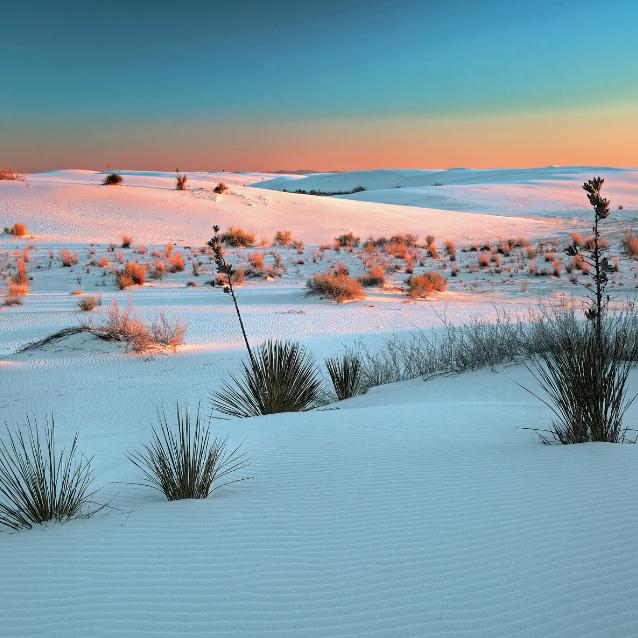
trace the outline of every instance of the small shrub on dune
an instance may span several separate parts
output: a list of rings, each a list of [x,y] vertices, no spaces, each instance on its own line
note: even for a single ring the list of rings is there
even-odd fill
[[[282,230],[276,231],[274,236],[273,245],[287,246],[292,244],[293,240],[292,231],[285,229],[287,230]]]
[[[182,272],[184,269],[184,258],[180,252],[173,252],[169,258],[169,268],[171,273]]]
[[[106,320],[100,328],[100,337],[106,340],[125,342],[134,352],[142,352],[149,349],[153,345],[151,336],[145,324],[140,318],[133,315],[133,311],[131,305],[122,310],[115,299],[107,312]]]
[[[61,249],[59,253],[59,257],[63,267],[71,267],[74,263],[74,259],[71,253],[68,249]]]
[[[628,231],[623,239],[622,243],[625,254],[629,257],[633,259],[638,258],[638,237],[634,236],[633,231]]]
[[[380,286],[384,284],[385,280],[385,273],[383,267],[379,264],[372,264],[368,269],[364,275],[360,278],[361,284],[365,287],[376,286]]]
[[[243,373],[240,379],[230,374],[230,381],[225,383],[220,390],[212,396],[211,404],[213,409],[230,416],[247,417],[286,412],[298,412],[305,411],[317,406],[320,399],[321,382],[314,357],[298,343],[287,341],[274,341],[270,340],[259,347],[249,363],[243,363]]]
[[[232,272],[230,276],[226,273],[221,273],[217,274],[215,281],[215,285],[224,288],[229,285],[229,281],[234,286],[239,286],[245,283],[246,275],[245,270],[240,267],[236,268],[233,268]]]
[[[9,283],[4,293],[2,302],[4,306],[12,306],[21,305],[23,302],[23,297],[25,293],[23,287],[13,282],[9,282]]]
[[[226,185],[222,182],[220,182],[213,190],[213,192],[220,195],[224,193],[229,190],[227,185]]]
[[[24,181],[24,175],[15,171],[9,167],[0,168],[0,181],[6,180],[7,181]]]
[[[87,295],[80,298],[77,302],[78,308],[84,312],[89,312],[93,310],[97,307],[101,305],[102,301],[100,295]]]
[[[150,326],[150,335],[153,343],[165,347],[170,347],[174,352],[182,343],[189,324],[176,321],[172,323],[168,320],[163,312],[160,311],[159,320],[153,321]]]
[[[434,270],[421,275],[414,275],[408,278],[407,283],[410,296],[414,298],[427,298],[433,291],[444,292],[447,288],[447,279],[442,275]]]
[[[145,267],[137,262],[127,262],[124,269],[116,271],[114,278],[115,284],[119,289],[125,289],[133,285],[144,285],[146,272]]]
[[[130,248],[133,242],[133,238],[131,235],[127,234],[123,234],[121,237],[121,248],[127,249]]]
[[[176,190],[182,191],[187,189],[187,181],[188,179],[186,174],[180,174],[178,169],[176,172]]]
[[[155,280],[159,280],[163,279],[167,271],[166,264],[162,261],[156,258],[153,262],[150,272],[150,277]]]
[[[21,223],[16,223],[8,230],[9,234],[18,237],[24,237],[28,235],[28,230],[26,225]]]
[[[123,177],[118,173],[114,172],[107,174],[103,182],[103,185],[119,185],[123,183]]]
[[[357,357],[350,354],[346,354],[341,357],[328,358],[325,362],[337,399],[341,401],[366,392],[363,382],[361,360]]]
[[[205,499],[214,491],[227,484],[245,479],[237,479],[219,483],[227,476],[246,467],[249,462],[244,453],[239,453],[239,446],[232,449],[228,447],[227,438],[212,437],[209,425],[204,425],[198,409],[193,423],[188,408],[183,412],[177,404],[177,429],[170,427],[164,413],[159,416],[160,426],[159,431],[153,429],[151,442],[141,451],[130,454],[129,458],[141,471],[148,486],[161,492],[170,501],[184,499]]]
[[[337,236],[334,243],[340,247],[349,247],[353,248],[358,246],[361,239],[350,232]]]
[[[52,522],[62,522],[90,515],[91,498],[94,492],[90,491],[93,479],[91,460],[80,456],[77,449],[77,433],[69,449],[58,452],[55,445],[55,425],[53,418],[42,433],[36,422],[27,421],[26,432],[18,430],[13,432],[7,427],[6,440],[0,440],[0,525],[13,530],[29,529],[37,525]]]
[[[264,257],[263,253],[257,252],[253,252],[248,255],[248,260],[251,266],[259,271],[263,270],[264,261]]]
[[[24,259],[17,258],[16,263],[16,272],[11,278],[11,282],[24,294],[28,293],[29,287],[29,279]]]
[[[239,227],[234,226],[230,226],[227,231],[221,234],[220,241],[234,247],[249,247],[253,245],[255,241],[255,237],[254,233],[249,232]]]
[[[347,275],[329,271],[327,273],[315,275],[306,281],[306,286],[309,294],[319,294],[338,303],[365,298],[365,292],[360,281]]]

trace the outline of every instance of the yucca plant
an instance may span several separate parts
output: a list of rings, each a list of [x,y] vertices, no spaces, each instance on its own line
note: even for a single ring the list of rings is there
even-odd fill
[[[627,321],[610,319],[607,310],[609,299],[606,290],[608,275],[612,270],[606,254],[606,243],[601,240],[600,223],[611,214],[610,202],[600,194],[605,180],[598,177],[585,182],[583,186],[594,213],[593,234],[588,255],[583,255],[576,241],[567,249],[568,255],[580,258],[591,267],[590,281],[585,284],[590,294],[588,306],[585,313],[586,322],[581,328],[577,323],[569,329],[563,324],[555,323],[556,328],[546,350],[533,359],[530,369],[549,400],[541,399],[559,419],[553,423],[548,435],[540,434],[544,443],[554,440],[564,444],[597,441],[618,443],[626,440],[626,430],[622,424],[623,416],[634,398],[627,398],[626,385],[632,359],[636,356],[636,343],[631,338]]]
[[[90,515],[91,496],[95,493],[90,490],[93,480],[92,461],[78,455],[76,434],[68,451],[63,449],[58,453],[55,447],[55,424],[52,416],[42,435],[36,420],[27,419],[26,433],[19,430],[13,432],[7,427],[7,439],[0,442],[0,525],[15,530],[31,528],[36,525],[51,522],[61,522]]]
[[[314,357],[297,342],[270,340],[259,347],[249,364],[243,363],[243,374],[241,379],[230,374],[231,381],[224,384],[221,390],[213,395],[211,403],[213,409],[230,416],[247,417],[285,412],[297,412],[309,410],[317,405],[320,398],[321,382]]]
[[[153,429],[151,442],[141,451],[128,454],[129,458],[143,473],[146,485],[163,493],[169,501],[184,499],[203,499],[224,485],[240,481],[246,478],[240,478],[219,483],[228,475],[246,467],[249,462],[244,453],[239,452],[240,446],[229,448],[227,438],[212,437],[210,427],[202,421],[199,408],[193,422],[188,407],[183,411],[177,403],[177,426],[175,430],[169,426],[165,413],[158,414],[159,430]]]
[[[631,364],[628,355],[636,349],[624,322],[601,323],[602,339],[592,323],[588,323],[571,330],[564,329],[549,341],[548,351],[532,359],[531,370],[547,396],[547,399],[536,396],[551,409],[556,418],[548,432],[539,434],[545,444],[553,440],[565,444],[593,441],[617,443],[625,442],[627,431],[622,422],[624,414],[635,398],[627,398],[626,386]]]
[[[325,363],[336,395],[339,401],[358,395],[363,394],[365,390],[363,379],[361,360],[357,357],[350,354],[346,354],[340,357],[326,358]]]

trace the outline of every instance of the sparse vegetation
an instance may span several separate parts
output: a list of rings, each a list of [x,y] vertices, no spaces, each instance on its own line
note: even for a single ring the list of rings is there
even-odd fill
[[[212,190],[217,194],[222,194],[229,190],[227,185],[222,182],[221,182]]]
[[[188,178],[186,174],[180,174],[179,169],[176,169],[176,190],[182,191],[186,190]]]
[[[435,291],[442,292],[447,289],[447,279],[441,274],[435,271],[430,271],[420,275],[413,275],[408,278],[407,283],[409,293],[412,298],[426,298]]]
[[[326,359],[325,363],[336,395],[338,400],[344,400],[365,393],[366,389],[363,382],[361,360],[356,356],[346,353],[345,355]]]
[[[120,174],[115,172],[111,172],[105,176],[105,178],[103,181],[103,185],[119,185],[123,183],[123,178]]]
[[[307,280],[306,285],[309,294],[319,294],[338,303],[365,298],[365,292],[360,281],[344,273],[328,271],[327,273],[315,275]]]
[[[234,247],[249,247],[254,245],[255,239],[254,233],[249,232],[239,227],[234,226],[230,226],[227,231],[221,234],[220,241]]]
[[[220,482],[231,474],[245,468],[249,462],[244,453],[239,452],[240,446],[230,449],[226,438],[212,437],[209,426],[204,424],[198,410],[193,422],[189,410],[181,410],[178,403],[176,420],[177,424],[176,430],[170,427],[164,413],[159,416],[159,431],[153,429],[152,438],[142,451],[130,454],[129,458],[142,472],[146,485],[161,492],[170,501],[184,499],[205,499],[214,491],[227,484],[243,480],[243,478]]]
[[[15,171],[9,167],[0,168],[0,181],[4,180],[11,181],[24,181],[24,175]]]
[[[100,295],[87,295],[82,297],[77,301],[77,305],[79,309],[85,312],[89,312],[93,310],[97,307],[101,305],[102,301]]]
[[[213,395],[211,405],[213,409],[230,416],[246,417],[286,412],[299,412],[308,410],[318,405],[320,398],[321,382],[314,357],[298,343],[289,341],[277,341],[269,340],[258,348],[254,356],[249,364],[243,363],[242,379],[230,374],[230,382],[225,382],[220,391]]]
[[[37,525],[53,522],[63,522],[92,514],[91,507],[93,472],[91,465],[92,459],[83,457],[78,454],[76,433],[69,449],[58,452],[55,445],[55,424],[52,416],[50,423],[41,431],[36,421],[32,422],[27,418],[26,432],[21,430],[12,431],[6,427],[6,440],[0,440],[0,525],[13,530],[29,529]]]

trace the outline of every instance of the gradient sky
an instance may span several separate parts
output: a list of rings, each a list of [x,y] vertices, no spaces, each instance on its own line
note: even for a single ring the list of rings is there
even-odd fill
[[[3,62],[0,95],[0,164],[27,171],[66,167],[103,169],[107,166],[159,170],[267,170],[286,169],[347,170],[379,167],[530,166],[553,164],[638,165],[638,1],[612,0],[604,3],[585,0],[436,0],[324,0],[313,2],[279,0],[231,2],[201,1],[37,1],[5,3],[0,15],[0,50]]]

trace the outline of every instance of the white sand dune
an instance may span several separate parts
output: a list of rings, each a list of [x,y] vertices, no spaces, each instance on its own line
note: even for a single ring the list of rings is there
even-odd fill
[[[629,169],[605,167],[547,167],[527,169],[467,169],[429,170],[384,170],[312,175],[306,177],[284,176],[254,184],[255,187],[291,191],[298,189],[309,191],[313,189],[328,192],[348,191],[358,186],[366,187],[365,191],[339,197],[352,200],[404,205],[464,212],[476,212],[506,216],[540,216],[578,218],[588,215],[580,189],[581,183],[597,174],[606,178],[605,192],[615,206],[623,205],[622,216],[634,219],[638,214],[638,169]]]
[[[362,236],[409,232],[422,236],[429,234],[452,240],[494,238],[522,235],[535,236],[552,234],[560,227],[560,221],[535,219],[523,215],[497,218],[489,215],[443,210],[434,207],[417,209],[405,206],[300,195],[247,187],[247,183],[259,184],[262,174],[194,174],[190,176],[190,191],[176,192],[174,175],[140,172],[122,172],[125,182],[123,186],[100,186],[104,174],[73,170],[28,176],[26,183],[0,182],[0,219],[9,225],[18,221],[27,224],[31,232],[41,239],[59,242],[117,242],[122,233],[131,233],[138,241],[151,243],[174,242],[201,245],[209,237],[211,224],[216,223],[223,227],[240,225],[270,240],[277,229],[290,228],[295,236],[309,243],[330,242],[337,235],[351,230]],[[220,180],[231,186],[229,193],[219,196],[211,191]]]
[[[246,356],[230,297],[204,283],[214,275],[211,259],[192,250],[207,241],[212,223],[242,226],[270,239],[275,230],[289,228],[309,245],[300,257],[294,248],[277,248],[287,270],[276,280],[250,279],[237,291],[247,331],[253,345],[272,337],[298,340],[322,361],[358,341],[374,348],[388,338],[481,316],[494,319],[503,310],[521,315],[532,305],[567,299],[581,290],[566,277],[538,276],[528,267],[549,268],[542,251],[530,259],[519,248],[498,267],[476,268],[477,252],[462,252],[470,239],[495,240],[501,236],[552,237],[587,225],[578,211],[587,209],[576,170],[562,179],[551,168],[495,177],[486,172],[481,183],[427,186],[423,171],[383,171],[384,179],[406,178],[406,187],[388,189],[388,181],[360,195],[381,198],[397,192],[404,200],[388,203],[292,194],[253,186],[269,184],[269,174],[190,173],[189,192],[174,191],[174,174],[124,170],[125,186],[100,187],[104,174],[73,169],[29,176],[26,183],[0,182],[0,228],[21,221],[35,234],[32,240],[0,235],[0,264],[9,275],[18,255],[30,244],[29,293],[22,306],[0,307],[0,411],[11,428],[54,413],[59,445],[67,444],[77,430],[81,452],[95,459],[97,502],[109,505],[90,519],[0,536],[0,636],[16,637],[333,636],[407,636],[507,638],[632,638],[638,635],[638,551],[633,540],[638,523],[636,445],[542,446],[527,428],[547,428],[552,413],[517,384],[537,389],[523,365],[423,381],[419,379],[372,389],[367,395],[307,413],[212,421],[215,431],[242,445],[253,463],[242,475],[252,479],[224,487],[208,500],[169,502],[139,483],[141,477],[125,455],[148,442],[158,407],[171,419],[176,401],[209,411],[209,397]],[[342,260],[356,277],[363,272],[362,254],[330,250],[313,262],[313,247],[349,229],[363,237],[408,231],[423,236],[458,240],[460,273],[446,291],[426,301],[410,302],[403,292],[406,264],[388,274],[385,288],[369,288],[366,300],[338,305],[304,294],[305,278]],[[28,352],[15,353],[23,344],[82,321],[73,291],[79,287],[87,294],[103,296],[104,305],[88,315],[98,324],[112,299],[149,322],[161,311],[189,324],[184,345],[175,352],[135,355],[83,332]],[[163,257],[166,242],[183,255],[187,269],[124,291],[115,290],[112,271],[128,259],[151,263],[153,250]],[[638,263],[622,255],[609,287],[617,302],[634,297]],[[631,170],[604,173],[630,209],[635,186]],[[435,206],[413,206],[428,188],[437,193],[455,188],[458,210],[446,210],[441,198]],[[450,275],[447,257],[428,258],[422,248],[418,272],[431,268]],[[362,176],[341,174],[289,179],[348,185]],[[124,233],[133,234],[138,251],[106,249]],[[78,264],[63,268],[57,253],[67,247],[78,253]],[[229,259],[245,262],[248,251],[227,251]],[[211,190],[221,180],[231,189],[218,197]],[[196,278],[191,265],[202,257],[202,273]],[[638,417],[637,403],[628,412],[629,425]],[[638,391],[638,375],[631,371],[630,388]],[[271,247],[258,249],[272,265]],[[613,237],[612,252],[620,255],[618,237]]]
[[[88,520],[0,537],[2,553],[3,636],[402,636],[568,637],[633,636],[638,632],[638,618],[633,602],[638,593],[637,550],[632,540],[638,515],[633,494],[638,488],[635,446],[592,445],[553,448],[539,445],[524,428],[546,423],[550,414],[514,383],[533,383],[523,368],[510,368],[493,377],[482,372],[428,382],[416,381],[384,387],[325,411],[225,422],[215,426],[243,445],[252,458],[251,480],[227,487],[206,501],[166,503],[149,489],[113,482],[138,480],[124,453],[142,444],[150,431],[150,416],[138,407],[146,385],[132,368],[130,387],[119,384],[86,405],[86,419],[70,419],[87,395],[56,377],[50,406],[68,414],[59,422],[66,434],[70,425],[79,426],[83,451],[96,455],[99,482],[108,486],[99,496],[115,508]],[[124,413],[113,406],[114,395],[129,408]],[[185,392],[193,398],[206,388]]]

